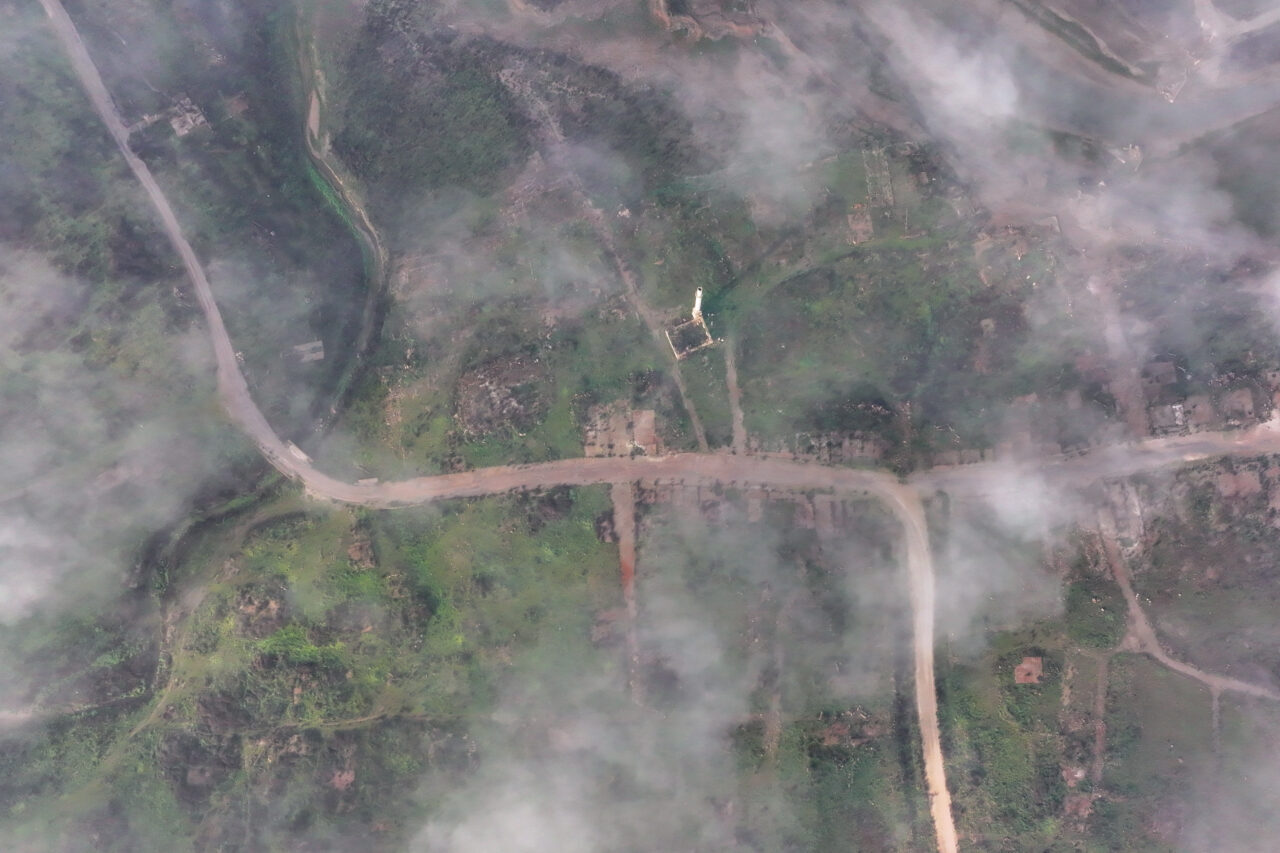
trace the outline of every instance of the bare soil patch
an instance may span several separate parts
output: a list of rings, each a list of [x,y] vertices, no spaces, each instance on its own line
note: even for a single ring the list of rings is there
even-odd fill
[[[1043,673],[1043,657],[1023,657],[1023,661],[1014,668],[1014,680],[1016,684],[1040,684]]]
[[[463,430],[468,436],[481,436],[507,431],[522,432],[534,426],[545,415],[546,403],[541,387],[547,378],[546,370],[537,357],[522,354],[498,358],[463,374],[457,385],[456,419]]]
[[[236,607],[239,619],[241,633],[254,639],[262,639],[282,627],[291,615],[285,603],[285,591],[282,586],[268,587],[255,586],[242,589],[237,596]]]

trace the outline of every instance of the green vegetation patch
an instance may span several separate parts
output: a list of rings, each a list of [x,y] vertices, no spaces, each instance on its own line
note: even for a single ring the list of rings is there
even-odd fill
[[[1043,625],[1036,629],[993,637],[992,648],[973,664],[950,664],[940,671],[940,709],[949,779],[957,807],[958,823],[963,831],[992,843],[1011,844],[1020,849],[1050,844],[1060,831],[1058,822],[1066,789],[1060,768],[1061,754],[1058,736],[1058,710],[1062,686],[1062,656],[1053,625]],[[1026,657],[1038,658],[1044,668],[1039,683],[1015,684],[1014,669]]]
[[[641,674],[646,702],[673,720],[705,701],[720,707],[727,694],[747,703],[744,719],[728,726],[736,769],[734,822],[738,836],[758,849],[820,851],[851,845],[858,849],[910,850],[929,845],[932,833],[920,782],[919,745],[910,694],[908,616],[901,575],[892,560],[895,523],[873,502],[849,501],[846,522],[834,542],[796,524],[806,511],[779,495],[762,507],[759,521],[746,520],[746,494],[730,488],[701,495],[698,510],[692,514],[679,503],[651,505],[643,514],[640,559],[637,567],[643,668]]]
[[[398,36],[387,45],[369,28],[351,52],[342,77],[344,113],[336,119],[340,127],[333,141],[335,150],[353,172],[368,184],[387,214],[413,202],[412,194],[452,185],[483,193],[495,189],[508,167],[529,149],[525,123],[509,93],[488,69],[483,47],[461,45],[424,37],[411,43]]]
[[[386,477],[582,456],[584,429],[591,407],[620,401],[639,409],[655,409],[663,446],[682,450],[694,444],[678,389],[664,369],[669,361],[645,326],[618,300],[560,320],[551,328],[535,325],[536,304],[518,294],[491,302],[470,315],[477,331],[457,350],[444,349],[438,339],[414,340],[415,355],[406,362],[405,345],[394,338],[358,389],[343,423],[358,440],[357,459],[365,471]],[[352,448],[343,444],[338,451],[349,454]]]
[[[1204,686],[1143,657],[1119,655],[1112,659],[1107,702],[1108,754],[1104,783],[1116,793],[1133,797],[1142,796],[1155,799],[1165,794],[1184,791],[1192,773],[1208,761],[1212,742],[1210,694]]]
[[[1171,485],[1154,478],[1140,481],[1143,498],[1158,508],[1149,514],[1150,545],[1133,566],[1134,584],[1166,648],[1175,656],[1211,672],[1271,671],[1280,661],[1276,651],[1280,631],[1271,615],[1280,604],[1280,575],[1276,558],[1280,553],[1280,532],[1274,524],[1268,498],[1275,486],[1265,460],[1225,460],[1180,471]]]
[[[1183,822],[1180,840],[1186,849],[1197,845],[1216,845],[1223,849],[1248,849],[1257,844],[1259,833],[1269,832],[1275,821],[1274,803],[1270,786],[1262,781],[1271,777],[1271,759],[1280,743],[1280,714],[1275,702],[1224,693],[1221,698],[1221,720],[1216,772],[1201,773],[1194,792],[1199,806],[1191,818]]]
[[[862,706],[842,714],[819,714],[789,723],[782,733],[777,757],[766,762],[760,752],[762,729],[757,723],[734,732],[735,750],[744,766],[738,789],[741,831],[762,850],[822,851],[850,847],[861,850],[907,851],[929,846],[933,831],[920,787],[904,776],[885,707]]]
[[[1064,620],[1066,624],[1068,635],[1072,641],[1083,646],[1102,649],[1114,648],[1122,638],[1126,627],[1127,609],[1120,588],[1113,580],[1094,573],[1078,572],[1067,585]]]
[[[164,648],[171,660],[155,688],[100,710],[63,718],[6,740],[0,759],[14,766],[0,792],[19,838],[49,839],[111,813],[111,850],[185,849],[196,835],[214,845],[248,838],[264,849],[303,839],[395,850],[475,767],[472,726],[493,714],[501,697],[516,684],[550,684],[588,678],[625,685],[619,656],[591,641],[596,613],[619,606],[617,550],[597,536],[597,523],[610,507],[604,488],[584,488],[453,503],[436,508],[387,512],[304,509],[289,495],[201,529],[170,578],[185,598]],[[120,664],[119,647],[96,651],[104,666]]]
[[[1211,703],[1208,690],[1198,683],[1166,669],[1144,657],[1117,655],[1112,659],[1107,700],[1107,757],[1103,781],[1109,794],[1117,795],[1101,803],[1091,831],[1110,850],[1179,850],[1180,821],[1169,821],[1169,814],[1203,812],[1204,802],[1195,800],[1213,767]]]
[[[734,300],[743,307],[732,311],[742,353],[739,363],[750,431],[776,436],[814,427],[823,406],[843,398],[853,375],[863,398],[887,401],[894,407],[909,403],[920,422],[951,424],[969,441],[982,446],[993,408],[1015,394],[1037,386],[1040,366],[1014,360],[1025,329],[1019,290],[1003,291],[983,286],[966,257],[921,243],[918,248],[879,246],[851,249],[829,264],[797,272],[774,283],[735,291]],[[985,370],[970,369],[985,347]]]
[[[721,348],[732,344],[723,343],[693,354],[681,362],[680,371],[693,405],[702,421],[709,443],[713,447],[726,447],[732,443],[732,417],[728,389],[724,354]]]

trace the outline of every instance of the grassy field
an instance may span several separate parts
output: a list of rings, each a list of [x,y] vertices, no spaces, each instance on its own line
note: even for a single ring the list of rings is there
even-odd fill
[[[910,400],[924,422],[952,423],[968,441],[983,444],[991,438],[976,432],[987,419],[976,415],[1012,392],[1015,382],[1004,369],[987,376],[963,370],[975,353],[983,319],[1005,315],[1011,318],[1009,347],[1016,343],[1019,307],[1016,293],[1001,297],[982,287],[973,270],[957,255],[939,258],[925,243],[917,247],[851,249],[830,265],[799,271],[767,286],[767,293],[742,290],[741,300],[752,302],[732,323],[741,345],[740,367],[749,430],[775,434],[783,429],[811,428],[823,406],[843,401],[851,384],[867,388],[863,395],[883,399],[895,407]]]
[[[1125,609],[1117,585],[1106,576],[1090,539],[1071,540],[1052,562],[1063,567],[1061,616],[1014,629],[987,633],[977,653],[971,641],[958,644],[939,666],[939,698],[944,747],[958,825],[977,849],[1112,850],[1180,849],[1191,823],[1213,813],[1196,801],[1214,765],[1210,694],[1198,684],[1146,658],[1117,651],[1125,628]],[[1043,670],[1038,683],[1016,683],[1013,670],[1027,658],[1038,659]]]
[[[39,726],[2,751],[11,773],[3,790],[16,838],[73,837],[83,823],[110,811],[115,849],[167,849],[225,843],[242,833],[268,848],[288,838],[339,839],[382,824],[376,849],[394,848],[413,827],[441,797],[419,800],[419,792],[451,787],[476,760],[467,758],[466,732],[490,717],[514,686],[570,677],[612,679],[621,691],[620,658],[590,644],[593,614],[619,604],[616,550],[596,538],[595,519],[609,507],[603,489],[578,489],[386,514],[304,508],[290,494],[202,529],[173,575],[182,592],[169,606],[186,612],[164,649],[168,665],[155,696]]]
[[[1206,773],[1196,790],[1207,807],[1194,821],[1188,821],[1187,834],[1194,843],[1221,845],[1223,849],[1246,849],[1255,844],[1260,835],[1270,833],[1275,823],[1271,783],[1274,772],[1269,758],[1280,741],[1280,715],[1275,704],[1266,701],[1226,695],[1221,699],[1220,748],[1215,772]]]
[[[51,46],[39,37],[3,56],[0,165],[16,184],[4,238],[51,259],[48,289],[19,294],[19,308],[56,294],[47,327],[3,342],[5,427],[40,452],[61,448],[79,479],[141,513],[118,518],[94,508],[44,519],[90,563],[123,564],[128,604],[104,621],[88,580],[74,575],[80,608],[54,621],[38,613],[0,626],[2,649],[41,676],[17,691],[52,713],[0,737],[0,810],[7,834],[30,849],[344,849],[404,849],[422,826],[487,821],[515,801],[541,814],[571,802],[618,831],[608,849],[920,849],[931,845],[910,679],[910,639],[893,523],[871,504],[854,504],[848,535],[824,542],[792,503],[773,502],[755,523],[733,490],[646,511],[641,544],[639,658],[628,665],[616,549],[602,537],[610,507],[603,488],[563,489],[384,513],[318,506],[284,486],[229,501],[258,463],[215,412],[204,357],[185,357],[194,313],[107,140],[90,122]],[[377,2],[342,61],[333,61],[335,148],[365,185],[396,253],[397,301],[349,412],[317,457],[346,476],[392,476],[578,455],[588,407],[617,400],[658,411],[667,448],[691,447],[688,419],[671,385],[669,354],[625,302],[614,266],[574,192],[594,202],[650,305],[674,318],[702,286],[713,330],[735,336],[750,431],[769,439],[805,430],[869,431],[903,444],[929,426],[971,445],[991,444],[995,413],[1014,396],[1079,390],[1061,341],[1035,342],[1023,307],[1054,284],[1050,251],[980,248],[923,154],[870,136],[804,168],[825,191],[790,227],[770,226],[712,155],[694,151],[691,128],[671,99],[608,74],[486,39],[414,38],[405,4]],[[278,12],[250,8],[243,43],[201,40],[207,12],[161,10],[146,55],[124,57],[114,44],[158,6],[74,7],[130,120],[168,108],[181,92],[200,104],[211,125],[179,139],[162,119],[136,134],[137,145],[176,199],[214,278],[255,390],[276,423],[303,425],[343,364],[364,267],[359,249],[303,158],[297,91],[262,84],[294,73]],[[1066,577],[1063,617],[984,637],[980,652],[944,656],[938,680],[948,767],[965,842],[988,849],[1162,849],[1183,836],[1167,818],[1200,791],[1213,740],[1205,691],[1141,658],[1112,653],[1125,627],[1117,587],[1085,565]],[[1272,529],[1259,521],[1262,500],[1228,507],[1203,488],[1186,490],[1185,518],[1244,536],[1243,547],[1167,522],[1138,585],[1177,652],[1266,666],[1238,646],[1274,649],[1267,616]],[[536,160],[530,107],[497,75],[518,65],[558,85],[546,107],[580,156],[571,179]],[[683,362],[684,378],[714,446],[731,438],[723,355],[715,348]],[[1245,742],[1274,740],[1275,722],[1255,708],[1223,708],[1224,767],[1250,768]],[[1101,667],[1105,666],[1106,755],[1100,787],[1063,776],[1087,763]],[[217,481],[183,534],[145,542],[145,532],[174,518],[202,477]],[[1187,576],[1183,551],[1250,568],[1223,580]],[[287,348],[318,336],[329,354],[320,368],[294,364]],[[1197,618],[1227,610],[1233,635],[1211,644]],[[1011,670],[1028,655],[1044,662],[1041,684],[1014,685]],[[882,146],[894,203],[867,197]],[[128,481],[146,461],[168,487],[150,498]],[[1071,795],[1098,794],[1083,830],[1067,819]],[[639,5],[591,23],[602,34],[636,23]],[[852,245],[855,206],[868,205],[874,236]],[[1204,359],[1241,359],[1239,344],[1218,339]]]
[[[1236,460],[1199,466],[1181,472],[1171,483],[1155,479],[1143,482],[1143,495],[1151,497],[1151,545],[1134,568],[1134,587],[1148,602],[1147,611],[1169,652],[1209,671],[1232,672],[1239,676],[1267,682],[1280,659],[1274,652],[1279,636],[1269,615],[1280,599],[1280,577],[1276,572],[1276,554],[1280,552],[1280,533],[1271,522],[1269,462],[1263,460]],[[1248,486],[1242,494],[1223,493],[1219,485],[1235,483],[1238,479]]]
[[[406,362],[389,357],[368,374],[342,424],[358,443],[356,455],[363,470],[386,477],[435,472],[459,465],[474,467],[581,456],[584,424],[590,406],[618,401],[657,411],[664,446],[681,450],[693,444],[684,408],[665,370],[669,360],[634,314],[608,308],[561,320],[551,329],[534,327],[518,295],[476,317],[477,335],[458,350],[432,359],[433,345],[405,332],[411,346],[426,351]],[[498,380],[521,408],[492,418],[473,429],[459,413],[461,395],[478,393],[473,389],[487,374],[517,364],[524,366]],[[335,447],[335,464],[353,449],[345,443]],[[397,320],[388,321],[394,336]]]
[[[790,504],[770,504],[767,550],[742,540],[760,532],[729,515],[709,526],[650,512],[638,574],[646,702],[630,702],[621,640],[594,636],[621,604],[616,549],[597,538],[597,523],[610,509],[604,489],[592,488],[444,504],[432,509],[379,512],[315,508],[288,489],[195,528],[169,575],[166,602],[170,618],[157,690],[133,703],[33,727],[0,751],[9,774],[0,791],[12,838],[65,846],[96,824],[107,850],[208,849],[239,842],[271,850],[285,843],[361,844],[364,850],[401,849],[421,826],[452,826],[529,772],[545,774],[551,792],[570,778],[610,809],[591,820],[612,829],[616,850],[639,851],[723,831],[762,849],[828,850],[839,841],[871,849],[917,850],[931,835],[922,794],[905,656],[905,602],[893,590],[892,527],[874,505],[858,505],[838,562],[825,557],[812,531],[796,530]],[[776,742],[768,746],[764,723],[776,683],[782,709]],[[660,828],[648,825],[655,808],[671,816]],[[543,791],[521,795],[541,803]]]
[[[686,314],[694,289],[701,287],[712,334],[737,341],[748,431],[762,438],[789,441],[801,430],[858,430],[877,434],[894,446],[895,464],[908,468],[939,445],[990,446],[1000,437],[990,427],[1012,398],[1036,392],[1053,400],[1075,387],[1069,341],[1030,340],[1024,304],[1055,289],[1053,249],[1001,238],[982,243],[935,151],[864,130],[838,133],[839,147],[798,168],[794,181],[815,191],[783,224],[768,214],[721,153],[698,150],[690,123],[669,96],[629,85],[601,68],[562,62],[508,44],[446,41],[422,31],[410,11],[392,4],[371,8],[357,50],[348,39],[330,39],[346,55],[322,57],[333,93],[326,122],[335,132],[335,149],[367,187],[402,272],[395,294],[404,338],[374,358],[391,370],[361,387],[349,428],[366,470],[385,475],[571,454],[585,401],[626,395],[625,380],[668,365],[662,341],[606,318],[621,290],[613,260],[602,255],[597,227],[608,228],[620,260],[637,278],[639,295],[665,320]],[[547,338],[567,344],[544,375],[538,424],[463,436],[454,408],[464,371],[456,328],[475,329],[474,341],[504,357],[488,323],[516,331],[522,346],[544,348],[536,315],[578,318]],[[727,444],[730,430],[722,365],[709,353],[682,366],[691,397],[714,444]],[[679,406],[666,405],[667,446],[689,446],[691,437]],[[581,206],[583,195],[603,214],[602,224],[590,225]],[[590,24],[571,17],[557,28],[610,27],[608,15]],[[546,141],[554,136],[574,148],[566,160]],[[405,417],[385,411],[388,398],[405,401]],[[405,366],[394,360],[408,348],[416,354]],[[864,213],[872,233],[853,227]],[[392,62],[401,52],[416,62]],[[459,127],[467,139],[449,142]]]
[[[1112,649],[1121,641],[1125,630],[1127,609],[1120,588],[1113,580],[1100,575],[1077,570],[1067,586],[1065,594],[1065,619],[1069,639],[1079,646],[1101,649]]]
[[[1156,798],[1179,789],[1190,773],[1207,761],[1212,744],[1209,694],[1207,688],[1144,658],[1121,655],[1112,660],[1108,694],[1108,757],[1104,782],[1118,793],[1132,797],[1142,795]]]
[[[1107,699],[1107,726],[1108,752],[1103,783],[1116,795],[1099,808],[1092,825],[1093,835],[1113,850],[1177,850],[1181,826],[1169,816],[1180,808],[1186,812],[1202,781],[1198,777],[1212,769],[1212,738],[1210,698],[1207,689],[1146,659],[1119,654],[1112,662]]]
[[[730,345],[725,343],[694,354],[681,362],[680,369],[693,406],[697,410],[711,447],[728,447],[732,442],[732,415],[730,406],[724,354],[719,348]]]
[[[739,786],[743,830],[759,850],[824,850],[843,848],[906,851],[926,847],[931,829],[919,790],[904,778],[900,758],[890,737],[865,739],[852,746],[847,743],[828,744],[831,738],[822,734],[838,723],[834,718],[817,717],[792,723],[783,732],[776,760],[766,766],[751,754],[759,733],[743,732],[736,743],[748,770]],[[885,709],[863,709],[869,716],[886,717]]]
[[[1064,656],[1055,626],[1045,625],[1028,631],[996,635],[987,651],[974,663],[949,663],[940,668],[940,716],[958,826],[982,845],[1018,849],[1050,845],[1057,836],[1065,788],[1060,772],[1061,752],[1058,717],[1062,686]],[[1026,656],[1042,657],[1044,673],[1040,684],[1014,684],[1012,668]]]

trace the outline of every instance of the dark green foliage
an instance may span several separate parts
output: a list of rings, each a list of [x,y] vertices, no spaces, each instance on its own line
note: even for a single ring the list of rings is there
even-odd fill
[[[8,729],[0,739],[0,807],[7,813],[29,798],[56,795],[87,780],[95,766],[120,732],[122,723],[139,703],[131,702]]]
[[[889,430],[894,419],[893,404],[873,385],[863,382],[855,382],[815,406],[809,418],[816,428],[823,431],[884,433]]]
[[[383,205],[413,205],[415,194],[451,185],[483,193],[495,189],[506,169],[529,148],[525,124],[505,88],[493,76],[482,49],[433,39],[410,45],[398,34],[385,43],[370,29],[348,59],[347,107],[334,142],[335,150],[356,174],[375,188]]]
[[[847,250],[828,263],[783,279],[772,286],[739,285],[726,305],[744,345],[739,363],[746,398],[755,400],[748,428],[771,435],[848,425],[873,430],[895,442],[896,413],[909,402],[914,425],[949,425],[969,446],[987,444],[993,415],[1010,398],[1032,392],[1054,394],[1073,385],[1073,377],[1060,356],[1021,357],[1027,329],[1022,310],[1023,288],[984,288],[966,258],[935,247],[868,246]],[[977,353],[983,353],[985,373],[972,369]],[[850,372],[860,377],[855,387],[848,384]]]
[[[1073,641],[1087,647],[1106,649],[1112,648],[1120,641],[1126,626],[1126,606],[1119,586],[1108,578],[1092,573],[1081,573],[1067,585],[1065,620],[1068,634]]]
[[[292,43],[293,17],[286,8],[257,1],[227,5],[189,4],[175,10],[150,4],[76,4],[70,10],[127,124],[158,118],[130,136],[136,150],[150,165],[202,260],[217,259],[208,269],[226,322],[261,408],[279,426],[294,427],[324,410],[342,380],[365,305],[362,253],[341,218],[329,209],[308,175],[309,162],[299,135],[303,124]],[[52,254],[67,266],[92,277],[164,276],[179,284],[160,288],[154,298],[161,303],[184,292],[174,251],[150,224],[152,215],[116,152],[105,146],[111,176],[128,182],[128,188],[95,193],[82,177],[73,182],[79,210],[36,210]],[[56,162],[65,143],[56,133],[27,151],[59,167],[40,187],[52,202],[62,179],[92,166],[102,131],[74,83],[65,86],[84,128],[64,167]],[[203,112],[209,123],[178,139],[165,113],[184,96]],[[287,347],[317,338],[324,342],[325,360],[301,365]],[[145,21],[148,35],[124,48],[119,39]],[[196,314],[194,304],[183,301],[182,321]],[[98,268],[85,267],[80,258],[92,255]],[[0,108],[23,101],[0,97]],[[5,126],[19,127],[14,116],[5,116]],[[45,103],[59,108],[58,98],[44,98]]]
[[[1262,372],[1275,364],[1280,353],[1266,307],[1259,291],[1249,283],[1257,270],[1245,263],[1229,274],[1202,264],[1189,264],[1168,254],[1133,250],[1128,259],[1133,268],[1127,277],[1124,295],[1134,305],[1130,310],[1156,329],[1151,350],[1177,365],[1178,384],[1172,390],[1204,393],[1230,382],[1233,387],[1259,383]],[[1270,180],[1271,170],[1250,171],[1247,181]],[[1176,287],[1178,299],[1169,299],[1169,292]]]
[[[139,282],[172,270],[165,252],[167,247],[131,191],[121,192],[111,186],[126,175],[113,145],[66,66],[55,42],[37,25],[30,36],[4,59],[5,73],[0,74],[0,124],[9,130],[0,137],[0,196],[6,200],[0,208],[0,241],[41,248],[61,270],[95,280],[118,276],[137,288]]]
[[[961,830],[1005,839],[1010,849],[1045,849],[1057,832],[1052,820],[1060,814],[1066,789],[1061,773],[1063,757],[1058,737],[1063,667],[1061,651],[1034,637],[1057,634],[1053,625],[1042,624],[1030,630],[991,636],[992,649],[971,664],[943,666],[939,680],[939,706],[945,752]],[[1044,671],[1040,684],[1014,684],[1013,668],[1027,656],[1043,658]]]
[[[304,665],[313,665],[325,669],[335,669],[345,665],[345,657],[341,644],[318,646],[312,643],[305,628],[297,623],[286,626],[258,643],[258,649],[269,660],[293,666]]]
[[[1105,798],[1098,801],[1093,807],[1090,821],[1091,835],[1104,850],[1113,851],[1150,850],[1151,839],[1147,837],[1142,824],[1142,815],[1128,803]]]

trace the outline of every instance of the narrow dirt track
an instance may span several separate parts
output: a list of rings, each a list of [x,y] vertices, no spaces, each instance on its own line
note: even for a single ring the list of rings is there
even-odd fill
[[[747,452],[747,436],[745,426],[745,418],[741,400],[741,393],[736,366],[735,347],[735,342],[731,338],[722,344],[725,358],[727,383],[732,420],[732,444],[733,452],[744,456]]]
[[[643,702],[642,686],[639,676],[639,646],[637,632],[638,609],[635,585],[635,573],[637,556],[636,541],[636,513],[634,483],[614,483],[611,487],[611,499],[613,506],[614,528],[618,541],[621,582],[625,612],[625,636],[628,659],[628,683],[632,698],[639,704]]]
[[[1111,652],[1098,657],[1098,669],[1095,677],[1093,713],[1093,732],[1092,759],[1090,769],[1090,779],[1095,789],[1101,791],[1105,766],[1106,744],[1106,700],[1110,667]]]
[[[1136,650],[1149,656],[1167,668],[1200,682],[1210,689],[1211,693],[1216,694],[1223,691],[1234,692],[1280,702],[1280,692],[1264,686],[1204,671],[1170,656],[1161,645],[1154,629],[1143,610],[1130,578],[1126,561],[1105,519],[1100,519],[1101,537],[1105,553],[1115,578],[1128,605],[1129,629],[1137,644]]]
[[[1120,479],[1134,475],[1226,456],[1255,456],[1280,453],[1280,415],[1274,419],[1247,429],[1156,438],[1099,448],[1077,455],[1018,460],[999,460],[919,471],[908,478],[908,482],[924,492],[947,491],[959,496],[992,494],[1012,488],[1022,479],[1040,480],[1057,487],[1083,487],[1102,479]]]

